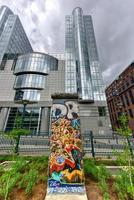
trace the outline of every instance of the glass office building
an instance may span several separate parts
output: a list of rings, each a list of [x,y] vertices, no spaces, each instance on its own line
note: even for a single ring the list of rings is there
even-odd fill
[[[78,7],[73,10],[72,15],[70,15],[66,16],[65,21],[65,56],[66,62],[65,75],[66,73],[65,80],[65,89],[67,93],[78,93],[79,97],[79,100],[92,102],[95,101],[104,101],[105,99],[104,88],[102,77],[100,70],[100,66],[97,49],[93,26],[92,19],[93,18],[89,15],[83,15],[83,12],[81,8]]]
[[[32,48],[24,30],[22,25],[18,16],[13,14],[13,13],[8,7],[4,6],[3,5],[0,9],[0,70],[3,70],[5,65],[6,59],[7,61],[9,56],[11,58],[12,55],[13,59],[16,55],[21,54],[27,53],[29,52],[33,52]]]
[[[0,37],[2,33],[6,22],[8,18],[8,16],[13,14],[13,13],[8,7],[4,6],[3,5],[0,9]]]
[[[2,62],[0,60],[0,130],[9,131],[15,128],[16,119],[23,116],[24,106],[27,103],[23,125],[23,127],[31,130],[33,135],[48,135],[50,128],[50,117],[52,102],[52,95],[56,93],[78,93],[80,97],[78,101],[81,125],[81,132],[83,133],[91,130],[95,133],[109,133],[109,119],[106,102],[100,100],[104,100],[103,85],[100,71],[100,67],[96,45],[91,16],[86,16],[82,14],[82,9],[78,8],[74,9],[73,14],[66,17],[66,53],[49,55],[44,53],[33,52],[30,44],[18,17],[12,13],[10,9],[4,6],[0,10],[0,58]],[[26,140],[29,141],[29,136]],[[73,111],[73,108],[69,108]]]
[[[32,104],[31,106],[27,105],[25,112],[24,127],[36,133],[40,130],[41,123],[42,119],[41,120],[41,116],[43,112],[44,106],[39,106],[38,104],[41,100],[41,91],[46,88],[46,83],[45,85],[47,75],[52,71],[56,72],[58,69],[58,60],[54,57],[47,54],[35,52],[34,53],[30,53],[24,54],[19,56],[16,63],[14,71],[14,75],[16,76],[14,84],[15,94],[14,99],[15,103],[19,103],[21,105],[24,101],[29,102],[26,104]],[[15,123],[18,116],[22,116],[23,114],[23,108],[21,107],[11,107],[7,110],[9,111],[8,119],[7,121],[5,130],[7,131],[11,130],[15,127]],[[45,109],[45,116],[48,111],[47,109],[47,112],[45,107]]]

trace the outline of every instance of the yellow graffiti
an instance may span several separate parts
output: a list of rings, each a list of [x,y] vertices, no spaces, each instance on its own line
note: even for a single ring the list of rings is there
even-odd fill
[[[63,176],[64,174],[64,180],[65,178],[67,182],[71,183],[75,182],[74,183],[78,182],[79,179],[79,182],[83,182],[84,180],[84,175],[82,169],[81,171],[79,170],[74,170],[70,173],[68,169],[67,169],[63,171],[62,172]]]

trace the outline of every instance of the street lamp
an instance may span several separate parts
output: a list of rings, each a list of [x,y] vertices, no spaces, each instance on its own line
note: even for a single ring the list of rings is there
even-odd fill
[[[27,104],[29,104],[31,102],[27,99],[22,99],[21,103],[23,104],[23,110],[22,115],[21,128],[25,127],[24,126],[24,121],[26,108]]]

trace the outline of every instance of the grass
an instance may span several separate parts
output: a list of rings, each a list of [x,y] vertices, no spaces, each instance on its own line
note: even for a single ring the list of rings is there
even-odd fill
[[[48,157],[46,156],[40,156],[35,157],[27,156],[0,156],[0,161],[1,163],[5,161],[14,161],[16,162],[10,163],[10,168],[11,169],[5,170],[3,166],[0,166],[0,198],[4,200],[8,200],[10,196],[9,194],[13,191],[14,188],[23,189],[25,192],[25,196],[29,196],[32,194],[34,186],[39,183],[46,183],[47,181],[48,161]],[[108,182],[111,176],[107,170],[105,166],[106,165],[115,165],[115,161],[91,159],[87,158],[84,158],[84,160],[83,164],[85,176],[86,178],[91,177],[97,182],[100,189],[103,195],[103,200],[109,200],[110,198],[109,193]],[[120,173],[117,177],[114,185],[116,190],[118,193],[120,199],[123,200],[129,196],[131,197],[132,192],[133,188],[131,186],[130,188],[130,183],[127,171],[125,175],[124,171],[120,171]],[[134,171],[132,171],[132,176],[133,180],[131,181],[134,181]]]
[[[103,199],[106,200],[110,200],[110,197],[108,191],[108,186],[107,182],[110,177],[110,173],[108,171],[105,167],[104,165],[97,166],[95,162],[95,160],[84,159],[84,172],[86,176],[91,176],[97,181],[103,195]]]
[[[13,156],[15,157],[7,156],[1,156],[0,159],[1,162],[7,161],[17,161],[12,163],[10,169],[8,170],[4,170],[4,167],[0,166],[0,197],[4,199],[5,200],[9,199],[9,193],[10,193],[14,190],[12,189],[16,187],[19,189],[21,188],[25,190],[25,194],[29,196],[32,192],[32,190],[36,183],[42,182],[46,182],[47,180],[47,175],[48,161],[48,157],[44,156],[38,157],[23,157]]]

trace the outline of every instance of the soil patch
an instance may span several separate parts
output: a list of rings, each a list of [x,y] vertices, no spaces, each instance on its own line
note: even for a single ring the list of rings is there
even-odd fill
[[[98,183],[94,180],[90,178],[91,179],[86,179],[85,186],[86,184],[86,190],[88,199],[91,200],[103,200],[103,196],[98,186]]]
[[[115,180],[114,178],[111,178],[108,180],[109,192],[111,200],[118,200],[119,199],[117,194],[114,188],[114,184]]]
[[[25,191],[23,189],[19,189],[15,188],[13,190],[10,194],[9,196],[10,200],[44,200],[47,192],[47,183],[40,182],[34,186],[33,191],[31,194],[32,195],[27,196],[25,195]],[[87,196],[89,200],[103,200],[103,195],[100,189],[97,181],[96,181],[91,177],[86,177],[85,183],[86,187]],[[116,192],[115,193],[114,187],[113,185],[115,180],[113,179],[109,179],[108,184],[109,188],[110,200],[119,200],[119,199]],[[2,199],[0,198],[0,200],[4,200]]]
[[[86,181],[85,181],[87,196],[89,200],[103,200],[103,195],[99,187],[98,182],[93,179],[92,177],[86,177]],[[119,200],[117,193],[116,193],[113,185],[114,183],[114,178],[113,180],[112,178],[108,180],[109,192],[110,196],[110,200]]]
[[[25,195],[25,191],[23,189],[19,189],[15,188],[10,195],[10,200],[44,200],[46,195],[47,187],[47,182],[46,184],[42,183],[39,183],[35,185],[33,189],[33,193],[32,191],[31,195],[27,196]]]

